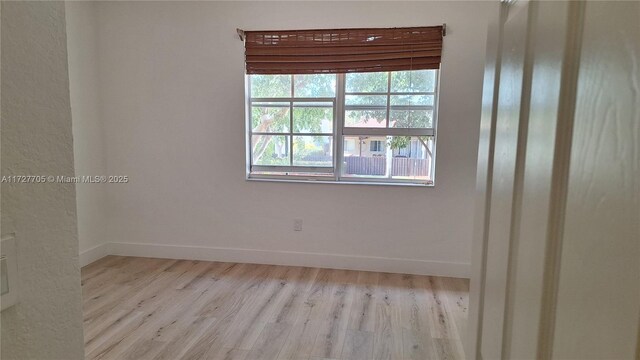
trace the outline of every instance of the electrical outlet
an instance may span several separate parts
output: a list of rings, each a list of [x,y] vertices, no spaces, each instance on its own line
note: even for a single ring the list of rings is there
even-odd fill
[[[294,231],[302,231],[303,221],[302,219],[294,219]]]

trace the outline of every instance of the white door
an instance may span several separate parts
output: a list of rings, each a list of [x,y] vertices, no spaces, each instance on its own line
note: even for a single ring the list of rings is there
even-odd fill
[[[502,359],[640,359],[640,2],[518,2],[503,5],[503,13],[490,41],[479,161],[477,238],[474,247],[472,290],[470,328],[469,358]]]
[[[481,348],[483,359],[498,359],[502,357],[502,343],[505,309],[509,253],[512,228],[512,217],[514,210],[514,196],[517,179],[516,172],[520,172],[522,151],[518,148],[519,138],[526,129],[526,124],[521,124],[521,118],[525,53],[527,46],[527,31],[530,2],[518,2],[509,9],[502,30],[502,41],[501,64],[495,133],[495,142],[493,154],[493,170],[488,229],[488,243],[486,255],[486,278],[485,282]]]
[[[567,175],[567,188],[563,228],[559,252],[560,259],[555,280],[557,287],[555,317],[552,325],[553,337],[549,352],[556,359],[576,358],[583,359],[640,359],[639,339],[640,299],[640,1],[608,2],[589,1],[585,3],[581,42],[570,159]]]

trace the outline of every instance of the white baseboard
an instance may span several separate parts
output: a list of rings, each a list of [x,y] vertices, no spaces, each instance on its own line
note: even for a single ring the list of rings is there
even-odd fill
[[[81,267],[85,266],[100,259],[106,256],[111,254],[109,249],[111,244],[107,243],[105,244],[101,244],[84,251],[79,254],[79,262]]]
[[[294,252],[228,248],[131,243],[110,243],[108,247],[108,254],[113,255],[195,260],[249,263],[327,268],[425,275],[468,278],[470,274],[470,263],[460,263],[407,259],[331,254]]]

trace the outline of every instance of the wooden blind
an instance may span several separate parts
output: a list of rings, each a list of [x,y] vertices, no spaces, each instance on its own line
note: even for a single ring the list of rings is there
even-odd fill
[[[249,74],[301,74],[367,72],[430,69],[439,69],[443,43],[443,26],[426,27],[337,29],[275,31],[244,31],[245,45],[246,71]]]

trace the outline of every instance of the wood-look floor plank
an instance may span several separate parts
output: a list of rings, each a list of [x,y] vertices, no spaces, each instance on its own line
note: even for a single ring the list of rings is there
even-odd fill
[[[428,332],[429,331],[420,331],[403,328],[402,331],[403,358],[407,360],[420,360],[433,358],[434,348],[433,340]]]
[[[434,346],[434,350],[432,354],[432,358],[436,359],[457,360],[463,360],[464,358],[463,346],[459,339],[447,339],[433,338]]]
[[[216,318],[202,317],[186,317],[179,322],[176,331],[170,334],[165,334],[166,340],[158,353],[153,356],[153,359],[158,360],[171,360],[180,358],[208,331],[213,327],[216,322]]]
[[[234,328],[235,324],[242,318],[241,309],[253,298],[252,294],[262,288],[264,280],[272,270],[272,266],[260,265],[240,264],[223,272],[220,278],[227,280],[218,282],[215,291],[211,291],[212,298],[197,312],[197,316],[214,316],[217,320],[216,324],[202,335],[186,352],[181,359],[193,359],[212,358],[216,356],[220,349],[225,348],[225,343],[238,339],[237,330],[233,333],[229,331]],[[265,324],[250,324],[254,327],[257,326],[261,327]]]
[[[428,329],[428,320],[429,312],[428,308],[429,294],[429,287],[427,283],[427,278],[413,275],[402,275],[401,278],[400,288],[403,293],[400,297],[399,305],[401,310],[401,319],[402,327],[420,333],[425,333],[429,334]]]
[[[437,287],[436,291],[441,294],[449,314],[455,325],[457,333],[459,339],[464,343],[467,331],[468,305],[468,289],[469,287],[468,280],[464,279],[446,278],[443,277],[439,278],[435,278],[435,283]]]
[[[331,279],[333,286],[329,300],[326,304],[328,311],[325,311],[325,316],[323,320],[320,324],[320,329],[313,349],[311,355],[316,357],[335,358],[340,358],[344,343],[353,297],[353,284],[357,282],[357,272],[345,270],[333,270],[333,275]]]
[[[220,318],[229,316],[228,312],[238,307],[245,298],[244,294],[245,290],[249,289],[256,283],[256,279],[260,273],[265,271],[264,267],[249,265],[251,264],[237,264],[226,269],[221,275],[220,280],[216,285],[216,291],[206,304],[202,306],[198,314],[200,316],[210,316]]]
[[[136,311],[142,313],[142,319],[137,325],[131,328],[126,332],[117,334],[114,338],[113,345],[101,352],[100,358],[111,359],[119,359],[129,352],[139,340],[154,340],[160,336],[164,328],[170,326],[172,322],[176,322],[181,314],[182,304],[183,301],[188,302],[190,297],[186,293],[178,294],[172,289],[168,289],[169,296],[157,296],[162,300],[155,302],[146,304],[146,306],[137,307]],[[138,349],[134,352],[139,356],[143,354],[143,350]]]
[[[364,331],[348,329],[345,336],[345,341],[341,357],[344,360],[369,360],[373,358],[373,333]]]
[[[153,359],[154,356],[160,352],[162,348],[165,343],[161,341],[154,340],[150,340],[145,338],[139,338],[129,346],[121,353],[115,356],[110,357],[112,358],[122,360],[142,360]]]
[[[355,287],[353,302],[348,327],[349,329],[370,332],[374,332],[375,315],[376,289],[379,279],[379,273],[362,271],[358,273],[357,283]]]
[[[374,331],[374,359],[403,359],[402,338],[401,313],[401,303],[403,300],[403,292],[401,291],[402,275],[398,274],[381,273],[379,277],[379,282],[376,291],[376,319]]]
[[[183,359],[242,360],[277,359],[282,360],[463,359],[462,338],[466,327],[468,307],[468,280],[460,279],[356,271],[199,261],[109,256],[82,268],[84,334],[86,359]]]
[[[254,287],[248,290],[245,304],[240,310],[240,314],[229,329],[225,341],[225,347],[240,349],[245,350],[250,350],[266,324],[266,320],[270,314],[269,309],[274,303],[280,293],[286,285],[288,280],[296,270],[296,268],[270,266],[268,271],[265,276],[259,279],[259,283]]]
[[[429,290],[430,294],[428,301],[429,311],[429,329],[432,337],[439,339],[453,339],[458,337],[457,331],[453,319],[450,315],[444,302],[444,297],[438,288],[435,277],[428,277],[428,281],[427,286]]]
[[[147,319],[142,312],[136,311],[129,314],[121,321],[108,328],[101,337],[97,337],[88,343],[85,343],[85,351],[87,359],[103,359],[127,337],[132,332],[144,324]]]
[[[131,328],[135,327],[144,316],[141,312],[131,310],[119,313],[113,322],[105,324],[99,332],[85,341],[85,353],[88,359],[96,358],[100,352],[98,349],[102,348],[103,350],[116,345],[113,339],[121,334],[125,334],[129,332]]]
[[[278,303],[274,307],[269,322],[276,323],[285,323],[293,325],[302,309],[305,305],[305,296],[313,284],[318,274],[319,270],[318,268],[301,268],[301,271],[298,277],[294,279],[287,285],[287,289],[283,291],[282,296],[278,299]]]
[[[251,351],[248,355],[248,359],[257,360],[276,360],[291,330],[292,325],[284,323],[271,323],[266,325],[261,333],[259,338],[254,345]]]
[[[285,360],[292,360],[307,359],[311,356],[311,352],[314,345],[322,322],[324,318],[324,310],[331,294],[332,286],[331,280],[332,274],[332,270],[320,269],[313,284],[306,295],[304,305],[299,311],[289,337],[285,343],[279,355],[278,359]]]
[[[248,357],[248,351],[244,350],[229,348],[223,348],[218,351],[215,356],[210,359],[215,360],[249,360],[252,359]]]
[[[376,320],[374,336],[374,359],[379,360],[394,360],[403,358],[402,339],[402,329],[400,325],[400,312],[398,307],[393,305],[386,305],[379,302],[376,306]]]

